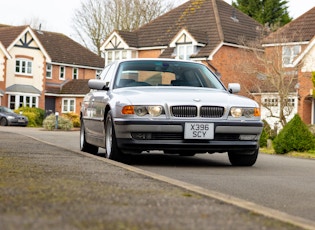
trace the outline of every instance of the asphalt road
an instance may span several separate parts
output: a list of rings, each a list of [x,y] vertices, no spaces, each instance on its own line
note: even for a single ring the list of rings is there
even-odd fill
[[[189,187],[193,190],[231,203],[236,205],[257,211],[262,210],[262,214],[270,212],[270,216],[279,216],[279,219],[293,219],[293,222],[306,223],[307,229],[315,229],[315,182],[314,178],[315,166],[315,161],[313,160],[291,158],[282,156],[273,156],[264,154],[260,154],[257,163],[252,167],[231,167],[226,154],[202,155],[198,155],[194,157],[181,157],[158,154],[145,154],[143,155],[134,157],[130,165],[137,169],[141,169],[147,172],[152,172],[154,177],[177,185],[178,181],[183,183],[178,186]],[[6,127],[0,127],[4,130],[31,136],[37,139],[73,150],[79,151],[79,131],[74,131],[67,132],[57,131],[50,132],[31,128]]]

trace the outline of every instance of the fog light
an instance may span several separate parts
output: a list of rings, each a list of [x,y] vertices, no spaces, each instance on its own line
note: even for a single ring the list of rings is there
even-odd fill
[[[240,135],[239,139],[242,140],[256,140],[257,139],[257,135]]]

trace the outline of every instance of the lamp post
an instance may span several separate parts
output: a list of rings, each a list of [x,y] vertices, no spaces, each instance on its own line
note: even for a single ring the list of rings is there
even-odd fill
[[[55,119],[56,117],[55,122],[55,128],[57,131],[58,127],[58,122],[59,112],[55,112]]]

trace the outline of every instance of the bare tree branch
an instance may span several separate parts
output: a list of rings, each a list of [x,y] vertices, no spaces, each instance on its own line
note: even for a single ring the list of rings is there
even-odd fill
[[[173,8],[174,4],[172,1],[162,0],[86,0],[81,3],[81,7],[75,11],[75,15],[73,21],[75,30],[80,40],[86,47],[91,49],[99,55],[101,55],[100,48],[105,38],[114,30],[119,30],[132,31],[138,28],[156,18],[162,14]]]

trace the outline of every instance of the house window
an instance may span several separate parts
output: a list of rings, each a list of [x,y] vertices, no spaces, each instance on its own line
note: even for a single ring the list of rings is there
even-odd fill
[[[59,78],[60,80],[64,80],[65,78],[65,67],[64,66],[60,66],[59,74]]]
[[[78,79],[78,68],[73,68],[72,75],[73,80],[74,79]]]
[[[51,64],[47,64],[46,67],[46,78],[47,78],[51,79],[52,77],[52,65]]]
[[[294,60],[301,51],[301,47],[300,45],[297,45],[293,46],[284,46],[282,49],[282,56],[283,66],[286,67],[291,67],[293,63]]]
[[[32,62],[31,60],[23,59],[17,59],[16,61],[15,72],[19,74],[32,75]]]
[[[277,107],[278,105],[278,99],[276,98],[265,98],[264,101],[264,106],[269,107]]]
[[[128,50],[111,50],[106,52],[106,65],[110,64],[112,62],[117,60],[121,60],[125,59],[132,58],[136,57],[136,53]]]
[[[75,112],[75,99],[62,99],[62,113],[66,113]]]
[[[289,107],[294,107],[295,105],[295,99],[293,98],[287,98],[289,99],[285,99],[285,105]]]
[[[194,46],[192,45],[178,45],[177,48],[177,58],[183,60],[189,60],[191,55],[194,53]]]
[[[21,107],[38,107],[38,96],[22,95],[10,95],[8,104],[10,105],[10,109],[17,109]]]
[[[100,79],[100,76],[102,71],[100,70],[96,70],[96,77],[94,78],[99,79]]]

